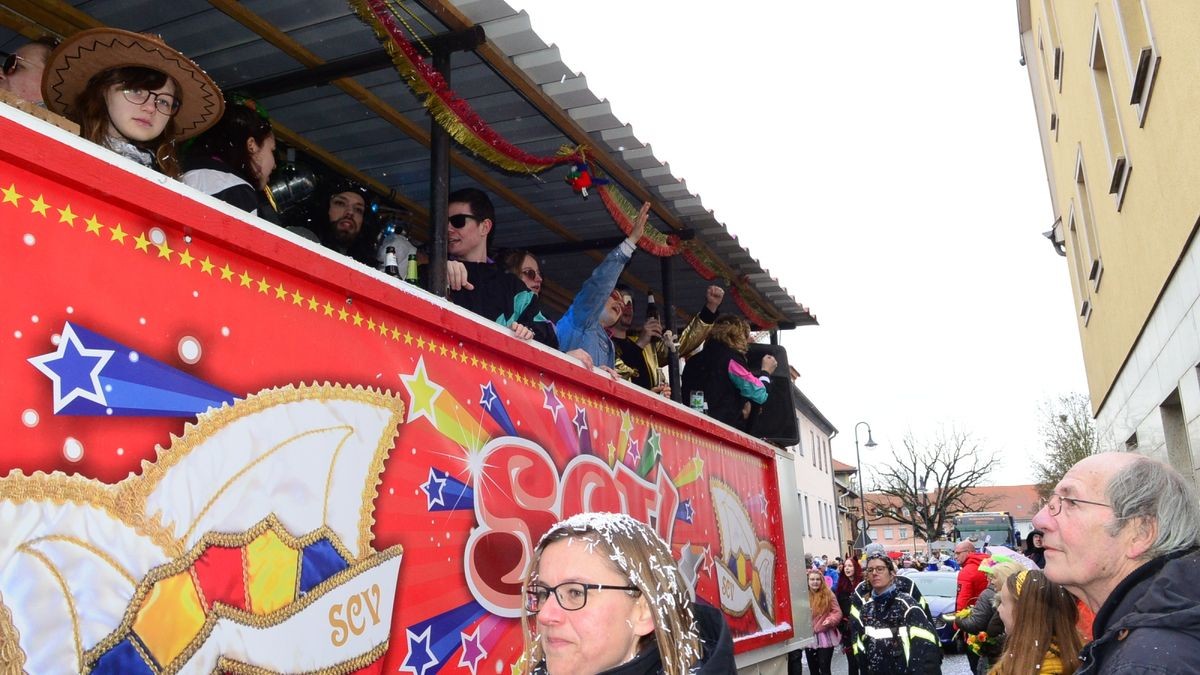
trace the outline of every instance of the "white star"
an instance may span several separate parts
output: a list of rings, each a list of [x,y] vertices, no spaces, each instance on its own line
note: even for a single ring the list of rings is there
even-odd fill
[[[89,349],[83,346],[70,323],[66,322],[56,351],[51,353],[29,358],[28,362],[53,381],[54,410],[56,414],[77,398],[89,400],[106,407],[107,401],[102,387],[99,381],[99,374],[114,354],[114,350],[98,349]],[[49,364],[68,357],[67,348],[72,345],[78,356],[97,359],[88,376],[91,386],[90,390],[75,385],[64,396],[61,390],[62,385],[61,376]]]

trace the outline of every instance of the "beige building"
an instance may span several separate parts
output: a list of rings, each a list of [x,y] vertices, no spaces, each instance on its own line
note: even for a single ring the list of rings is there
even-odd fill
[[[1195,121],[1200,102],[1200,2],[1171,0],[1100,0],[1086,3],[1061,0],[1018,0],[1017,7],[1023,60],[1029,76],[1053,207],[1051,239],[1069,269],[1093,410],[1103,447],[1137,451],[1166,460],[1194,480],[1200,461],[1200,321],[1200,248],[1195,241],[1200,207],[1200,126]]]
[[[828,555],[831,559],[839,555],[841,538],[837,504],[834,486],[834,471],[829,442],[838,431],[802,392],[793,385],[800,442],[792,448],[796,455],[794,464],[797,494],[803,525],[802,539],[804,553],[815,556]]]

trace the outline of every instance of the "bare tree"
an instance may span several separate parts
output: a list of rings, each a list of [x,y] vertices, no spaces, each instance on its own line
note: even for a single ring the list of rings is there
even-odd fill
[[[1078,392],[1062,396],[1056,401],[1042,405],[1043,421],[1040,431],[1044,442],[1046,453],[1043,460],[1034,466],[1039,496],[1048,499],[1054,487],[1074,464],[1098,451],[1098,440],[1093,421],[1088,397]]]
[[[875,471],[873,495],[867,502],[869,514],[912,526],[914,536],[929,542],[937,540],[946,530],[946,524],[952,524],[955,513],[988,510],[994,499],[973,494],[971,490],[983,481],[998,464],[995,455],[984,450],[966,433],[942,433],[929,441],[920,441],[909,434],[903,441],[903,449],[893,451],[893,462]]]

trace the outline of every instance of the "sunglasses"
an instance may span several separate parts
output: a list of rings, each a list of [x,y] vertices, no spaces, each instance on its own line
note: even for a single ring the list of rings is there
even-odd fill
[[[540,273],[533,269],[522,269],[520,272],[521,276],[530,281],[534,281],[538,279],[542,278]]]
[[[0,52],[4,57],[2,69],[5,76],[11,76],[18,70],[18,61],[25,61],[25,59],[13,53]]]
[[[448,217],[450,225],[456,229],[460,229],[466,226],[468,219],[477,221],[478,222],[483,220],[472,214],[455,214]]]

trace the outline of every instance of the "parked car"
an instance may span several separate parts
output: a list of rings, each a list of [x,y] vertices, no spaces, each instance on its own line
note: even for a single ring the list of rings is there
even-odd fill
[[[953,651],[957,646],[955,636],[956,628],[940,618],[942,614],[954,613],[957,593],[957,573],[952,571],[938,572],[913,571],[906,576],[914,582],[929,606],[932,621],[943,647]]]

